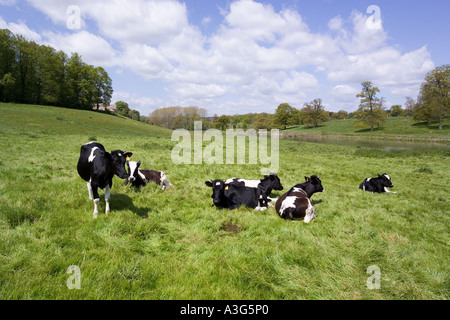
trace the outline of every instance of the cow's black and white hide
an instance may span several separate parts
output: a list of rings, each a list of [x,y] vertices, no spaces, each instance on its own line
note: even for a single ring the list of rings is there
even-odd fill
[[[170,184],[168,179],[164,172],[152,170],[148,170],[140,169],[141,161],[137,162],[133,161],[127,161],[128,170],[129,178],[125,182],[125,186],[131,181],[132,186],[138,189],[143,186],[150,182],[154,182],[158,185],[164,190],[173,186],[174,185]]]
[[[288,220],[302,220],[306,223],[310,222],[316,217],[314,205],[310,199],[313,194],[317,192],[323,192],[324,190],[320,178],[315,175],[309,177],[305,177],[305,183],[298,184],[292,188],[278,199],[275,206],[275,209],[281,218]]]
[[[249,180],[237,178],[231,178],[226,180],[224,184],[234,184],[238,182],[243,184],[245,187],[258,188],[264,193],[269,201],[274,201],[270,197],[272,190],[282,191],[283,189],[280,179],[276,173],[272,173],[269,175],[265,175],[263,179],[259,180]]]
[[[390,176],[385,173],[381,175],[377,173],[377,177],[373,178],[367,178],[361,183],[359,187],[360,189],[365,191],[369,191],[373,193],[395,193],[397,192],[392,192],[387,189],[388,188],[392,188],[394,187],[391,180]]]
[[[215,206],[232,210],[236,209],[243,205],[247,207],[252,208],[258,211],[265,211],[268,207],[268,201],[266,195],[259,188],[247,187],[241,182],[229,184],[225,184],[225,181],[221,180],[213,180],[204,182],[207,186],[212,188],[213,192],[211,197]]]
[[[106,207],[105,212],[107,215],[110,211],[109,199],[110,199],[113,175],[117,175],[120,179],[127,179],[128,175],[125,169],[125,162],[132,156],[132,152],[124,152],[120,150],[115,150],[110,153],[106,152],[104,146],[98,143],[92,142],[81,146],[80,155],[77,166],[77,170],[81,178],[86,181],[90,199],[94,201],[94,211],[93,216],[95,220],[98,216],[98,205],[99,201],[98,188],[105,189],[105,197]]]

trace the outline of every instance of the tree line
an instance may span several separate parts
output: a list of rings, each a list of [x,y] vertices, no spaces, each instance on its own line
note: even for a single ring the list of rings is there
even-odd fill
[[[57,51],[49,46],[39,45],[34,42],[26,40],[23,36],[14,34],[6,29],[0,29],[0,102],[10,102],[59,106],[89,110],[110,104],[113,91],[112,82],[106,71],[101,67],[95,67],[84,62],[78,53],[72,53],[70,57],[62,51]]]
[[[198,107],[173,107],[158,109],[152,112],[147,119],[148,123],[172,129],[178,129],[182,128],[192,130],[194,121],[203,121],[203,129],[214,128],[222,130],[239,128],[246,129],[252,128],[257,129],[285,129],[289,126],[303,125],[307,127],[317,127],[328,120],[337,120],[354,119],[354,127],[368,128],[372,131],[376,128],[380,128],[384,123],[387,117],[412,116],[415,121],[424,121],[428,123],[439,123],[439,129],[443,129],[443,120],[450,117],[449,93],[450,89],[450,65],[443,65],[427,73],[425,80],[422,84],[417,101],[408,96],[404,105],[393,105],[388,110],[385,106],[385,98],[377,96],[381,91],[370,81],[361,82],[362,90],[355,96],[360,98],[360,104],[355,112],[349,112],[342,110],[335,112],[326,111],[321,99],[319,98],[307,103],[300,109],[291,106],[287,103],[283,103],[278,106],[274,114],[264,113],[252,113],[241,115],[227,115],[206,117],[206,110]]]

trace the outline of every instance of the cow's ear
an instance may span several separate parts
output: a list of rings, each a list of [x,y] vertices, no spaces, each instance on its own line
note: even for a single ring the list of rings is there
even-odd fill
[[[206,181],[205,183],[208,187],[212,187],[213,186],[212,181]]]
[[[133,154],[134,153],[128,152],[123,155],[126,157],[127,161],[129,161],[131,157]]]
[[[310,181],[310,178],[305,176],[305,181],[308,182]]]
[[[138,161],[136,165],[136,168],[139,168],[141,164],[141,161]]]

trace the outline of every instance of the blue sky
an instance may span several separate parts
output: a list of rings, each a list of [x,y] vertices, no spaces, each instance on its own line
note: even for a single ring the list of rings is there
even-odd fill
[[[279,104],[288,103],[297,108],[316,98],[321,98],[328,111],[355,111],[359,102],[355,96],[360,90],[362,81],[370,80],[379,88],[388,108],[394,104],[403,104],[408,96],[416,98],[426,73],[435,67],[449,63],[450,51],[450,20],[447,15],[450,10],[450,2],[445,0],[414,1],[398,0],[300,0],[272,1],[238,0],[220,1],[190,0],[186,1],[132,0],[97,1],[93,0],[0,0],[0,28],[7,28],[35,42],[51,46],[68,54],[79,52],[86,63],[105,67],[113,81],[114,94],[113,101],[123,100],[146,116],[159,107],[176,106],[199,106],[207,109],[209,114],[240,114],[252,112],[274,112]]]

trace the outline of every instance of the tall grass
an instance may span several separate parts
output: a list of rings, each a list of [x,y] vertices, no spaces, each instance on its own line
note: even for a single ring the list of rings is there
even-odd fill
[[[415,154],[385,152],[382,156],[364,156],[358,148],[280,140],[280,177],[285,190],[302,181],[306,175],[321,174],[325,192],[312,196],[318,216],[310,225],[281,220],[273,209],[257,212],[244,208],[233,211],[212,208],[211,192],[203,182],[210,179],[237,176],[253,179],[260,177],[260,167],[256,165],[173,165],[170,152],[176,143],[171,141],[169,131],[109,115],[47,107],[0,104],[0,139],[2,147],[0,151],[0,299],[449,299],[449,239],[448,190],[450,175],[448,156],[437,153]],[[142,161],[142,168],[163,170],[176,187],[163,191],[153,183],[139,191],[126,187],[120,179],[114,178],[110,216],[100,214],[97,220],[92,219],[93,203],[89,200],[85,182],[76,174],[79,147],[93,136],[109,150],[120,149],[134,152],[133,159]],[[357,189],[363,179],[385,171],[392,177],[397,194],[373,194]],[[381,271],[381,289],[367,289],[367,267],[377,265]],[[67,267],[77,265],[81,272],[81,290],[69,290]],[[101,194],[100,212],[104,211],[103,192]]]

